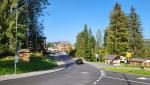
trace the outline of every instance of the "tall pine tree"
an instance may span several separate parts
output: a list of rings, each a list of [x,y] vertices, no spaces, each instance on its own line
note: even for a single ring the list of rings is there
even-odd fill
[[[15,32],[15,27],[16,15],[14,10],[16,6],[17,1],[15,0],[8,0],[10,1],[6,0],[0,0],[0,37],[1,35],[0,40],[0,54],[5,54],[14,53],[15,51],[15,35],[16,37]]]
[[[106,47],[113,48],[112,51],[114,54],[121,54],[125,52],[128,48],[128,18],[123,12],[121,9],[121,8],[120,4],[116,3],[114,8],[110,16],[109,32],[108,35],[109,33],[109,37],[105,38],[108,39],[110,40],[108,41],[112,44],[107,44],[106,42]]]
[[[105,47],[108,52],[108,53],[113,54],[114,46],[112,40],[112,36],[111,36],[113,33],[110,29],[109,27],[105,29],[104,40],[104,45]]]
[[[83,52],[83,57],[87,59],[88,59],[89,54],[88,56],[89,51],[88,46],[88,41],[89,33],[87,25],[85,24],[83,32],[84,34],[83,40],[84,39]]]
[[[134,7],[131,7],[131,13],[129,15],[129,44],[130,50],[132,50],[135,54],[136,58],[138,56],[140,52],[143,47],[143,36],[142,31],[141,22],[138,15],[137,14]]]
[[[95,42],[96,42],[91,30],[92,29],[89,29],[88,42],[88,54],[87,52],[88,57],[87,60],[91,61],[95,61],[95,54],[94,56],[95,52],[94,53],[95,49]]]
[[[39,45],[43,45],[43,39],[44,40],[43,36],[43,32],[42,31],[43,27],[39,21],[39,16],[43,15],[42,12],[43,9],[47,6],[48,2],[47,0],[0,0],[0,37],[0,55],[3,54],[8,55],[10,52],[10,54],[14,54],[15,50],[16,43],[16,39],[15,38],[17,34],[19,45],[20,44],[23,46],[21,47],[25,47],[27,46],[26,41],[26,31],[29,30],[30,32],[28,37],[30,38],[30,41],[35,41],[36,38],[34,37],[36,36],[38,37],[37,41],[39,41]],[[15,31],[16,17],[17,15],[17,22],[18,20],[17,26],[18,30],[17,33]],[[32,42],[33,45],[35,45],[35,42]],[[36,47],[34,46],[33,46],[31,47]],[[40,43],[41,41],[42,43]]]
[[[98,29],[96,35],[96,47],[94,48],[99,49],[102,47],[102,35],[100,29]]]
[[[76,50],[76,56],[82,59],[85,57],[83,55],[84,51],[83,53],[84,40],[83,38],[84,34],[85,33],[82,32],[78,33],[75,46]]]
[[[76,56],[83,59],[90,61],[94,61],[94,57],[95,59],[94,55],[95,43],[95,39],[90,28],[89,30],[86,24],[84,27],[84,30],[79,33],[78,32],[76,43]]]

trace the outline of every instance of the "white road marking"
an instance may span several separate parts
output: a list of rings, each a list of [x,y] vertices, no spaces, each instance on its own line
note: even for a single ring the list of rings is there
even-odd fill
[[[89,72],[79,72],[82,74],[89,74]]]
[[[136,79],[146,80],[148,78],[142,77],[138,78]]]
[[[93,83],[93,84],[97,84],[102,78],[105,74],[104,70],[101,70],[101,74],[99,78],[94,82]]]
[[[100,80],[97,80],[98,83]]]
[[[100,81],[101,78],[102,77],[98,78]]]
[[[92,83],[96,85],[97,83],[98,82],[94,82]]]
[[[129,80],[117,78],[105,76],[102,77],[113,79],[122,81],[126,81],[138,83],[148,85],[150,85],[150,83],[146,83],[137,81]]]
[[[62,65],[66,63],[62,61],[60,61],[56,63],[59,65]]]
[[[106,75],[104,71],[105,70],[101,70],[101,77],[105,76]]]
[[[150,80],[150,78],[142,77],[136,79],[145,80]]]

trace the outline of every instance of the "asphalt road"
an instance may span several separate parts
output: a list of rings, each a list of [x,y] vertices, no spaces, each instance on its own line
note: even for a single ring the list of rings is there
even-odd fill
[[[100,71],[96,68],[88,64],[78,65],[77,65],[73,62],[66,65],[62,65],[65,66],[65,69],[63,70],[51,73],[49,73],[41,75],[34,76],[30,77],[15,79],[10,80],[0,81],[0,85],[93,85],[93,81],[95,81],[100,75]],[[70,59],[69,56],[65,55],[60,55],[60,56],[56,58],[60,61],[68,61]]]
[[[117,72],[107,71],[102,71],[101,73],[102,75],[99,79],[98,83],[97,81],[95,85],[150,85],[150,80],[147,76],[147,79],[138,79],[141,78],[145,78],[145,76],[136,75],[130,74],[121,73]]]
[[[29,77],[16,79],[1,81],[0,80],[0,85],[150,85],[150,78],[147,78],[147,80],[137,79],[144,76],[128,74],[121,73],[109,71],[104,71],[101,69],[99,69],[89,64],[77,65],[73,61],[68,64],[61,65],[61,67],[65,67],[65,69],[63,70],[51,73],[49,73],[41,75]],[[65,55],[59,55],[59,56],[55,58],[59,61],[66,62],[70,61],[70,60],[69,56]]]
[[[101,67],[109,66],[110,68],[110,65],[100,64],[96,63],[86,62],[94,66],[95,67],[99,68],[100,71],[101,71],[101,76],[95,81],[95,85],[150,85],[150,76],[146,76],[138,75],[123,73],[110,71],[105,71],[101,69],[100,70],[100,66]]]

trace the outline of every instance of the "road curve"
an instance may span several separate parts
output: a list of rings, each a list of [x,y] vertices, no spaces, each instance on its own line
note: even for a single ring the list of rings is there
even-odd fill
[[[100,75],[100,71],[96,68],[88,64],[78,65],[77,65],[73,62],[68,64],[62,65],[66,68],[63,70],[51,73],[29,77],[22,78],[9,80],[1,81],[0,80],[0,85],[93,85],[93,82],[97,80],[95,79],[98,79]],[[65,55],[60,55],[59,58],[57,57],[59,61],[63,61],[65,62],[69,60],[70,59],[69,56]]]

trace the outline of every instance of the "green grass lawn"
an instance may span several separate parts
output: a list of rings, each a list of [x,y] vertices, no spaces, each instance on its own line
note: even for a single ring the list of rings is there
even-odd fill
[[[122,67],[126,67],[135,68],[141,68],[141,66],[135,66],[128,64],[122,64],[121,63]],[[150,68],[150,66],[144,66],[144,68]]]
[[[144,67],[144,69],[140,69],[142,68],[139,66],[132,66],[129,64],[121,64],[121,66],[116,66],[108,65],[103,63],[95,62],[91,62],[97,64],[98,66],[98,67],[103,69],[106,70],[117,72],[126,73],[135,74],[147,76],[150,76],[150,67]],[[98,64],[99,64],[100,65],[98,65]]]
[[[30,62],[21,61],[21,59],[17,64],[17,73],[24,73],[28,72],[37,71],[49,69],[53,68],[57,66],[57,64],[54,58],[52,57],[49,58],[36,56],[34,55],[32,55],[30,61]],[[11,74],[13,74],[14,70],[14,59],[12,58],[10,59],[0,59],[0,75]]]
[[[150,71],[144,70],[139,68],[127,67],[104,67],[105,70],[109,70],[112,71],[125,73],[138,74],[148,76],[150,76]]]

